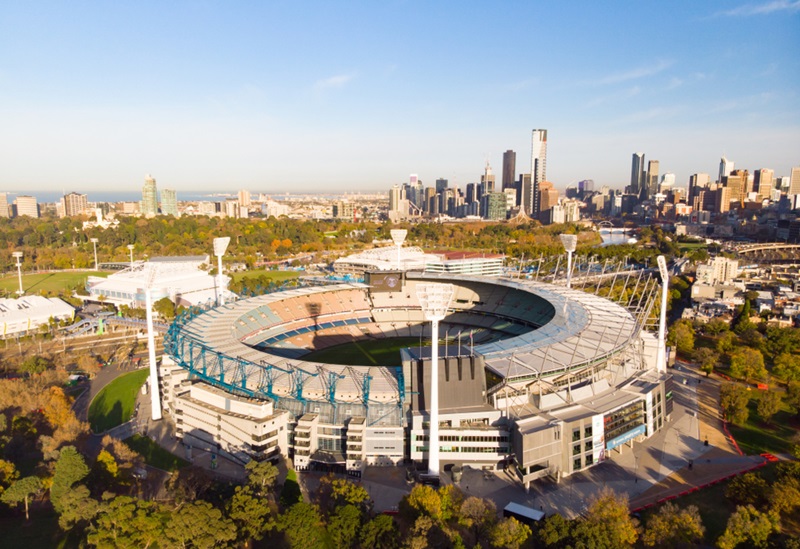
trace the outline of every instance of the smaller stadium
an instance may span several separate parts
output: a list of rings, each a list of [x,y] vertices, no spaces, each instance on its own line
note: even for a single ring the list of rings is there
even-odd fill
[[[326,470],[359,476],[365,467],[413,464],[422,470],[429,459],[431,403],[431,340],[438,341],[438,411],[440,460],[445,470],[454,465],[512,470],[523,486],[545,476],[557,479],[595,465],[661,429],[671,413],[671,379],[660,360],[652,319],[661,284],[648,273],[616,270],[567,286],[526,279],[385,270],[366,274],[365,282],[300,286],[204,310],[192,309],[174,322],[165,339],[165,355],[159,374],[164,408],[175,421],[179,435],[187,445],[219,452],[239,462],[288,456],[296,468]],[[417,296],[420,285],[448,284],[454,291],[445,316],[434,335]]]

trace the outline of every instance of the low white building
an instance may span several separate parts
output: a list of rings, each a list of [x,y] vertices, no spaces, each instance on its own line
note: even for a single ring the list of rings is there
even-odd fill
[[[59,298],[48,298],[34,295],[21,297],[16,299],[0,299],[0,323],[2,323],[2,334],[4,338],[17,335],[21,335],[33,331],[37,331],[41,325],[47,325],[51,318],[58,321],[74,319],[74,308]]]
[[[230,278],[224,275],[220,277],[210,275],[203,267],[209,264],[209,256],[198,256],[168,257],[153,258],[147,262],[138,262],[127,268],[106,278],[90,276],[86,288],[92,300],[100,300],[101,296],[104,302],[140,308],[145,306],[145,288],[150,287],[153,302],[167,297],[177,305],[190,306],[215,303],[220,291],[224,293],[227,301],[234,296],[227,289]]]

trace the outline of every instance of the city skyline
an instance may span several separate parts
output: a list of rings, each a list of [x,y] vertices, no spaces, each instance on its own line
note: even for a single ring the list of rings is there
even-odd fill
[[[62,190],[89,193],[109,188],[140,189],[143,174],[150,173],[176,192],[248,189],[266,192],[382,191],[416,173],[429,186],[439,177],[461,187],[480,180],[486,161],[499,169],[506,149],[517,152],[517,176],[527,170],[531,128],[548,128],[548,179],[561,189],[587,178],[618,189],[630,183],[631,153],[638,150],[659,161],[661,173],[676,173],[676,185],[686,186],[691,173],[716,173],[721,155],[752,172],[766,167],[782,177],[800,163],[795,145],[800,141],[800,61],[793,55],[799,40],[800,1],[687,3],[636,6],[610,13],[607,7],[584,2],[567,5],[395,4],[376,6],[311,4],[274,6],[237,4],[229,7],[180,3],[169,5],[19,4],[7,6],[0,50],[14,54],[0,57],[0,114],[4,121],[0,144],[5,151],[0,190],[29,192]],[[492,41],[474,41],[476,30],[503,27],[505,36]],[[536,40],[523,31],[531,20],[538,20]]]

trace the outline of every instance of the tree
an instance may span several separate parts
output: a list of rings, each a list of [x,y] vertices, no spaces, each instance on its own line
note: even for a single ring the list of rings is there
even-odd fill
[[[90,497],[89,489],[83,485],[79,485],[74,488],[66,492],[62,497],[60,502],[62,510],[59,516],[59,525],[63,530],[68,531],[80,524],[87,524],[90,520],[96,516],[100,509],[98,502]]]
[[[645,546],[667,547],[686,546],[699,542],[703,538],[705,531],[697,506],[691,505],[683,509],[668,501],[660,508],[658,512],[650,516],[643,534],[642,539]]]
[[[514,517],[509,517],[498,522],[492,530],[491,537],[491,543],[496,547],[511,549],[517,549],[531,536],[531,529],[526,525],[519,522]]]
[[[764,359],[761,351],[748,347],[741,347],[731,354],[730,372],[733,377],[745,379],[756,379],[760,380],[766,378],[767,372],[764,363]]]
[[[766,481],[763,477],[756,473],[746,473],[746,474],[738,476],[731,480],[725,490],[725,496],[736,504],[761,506],[765,503],[767,498],[768,486]]]
[[[629,513],[627,496],[619,496],[609,489],[604,489],[595,497],[590,500],[588,509],[584,516],[579,520],[575,530],[575,540],[580,544],[597,549],[614,549],[631,546],[636,542],[638,535],[637,529]]]
[[[676,347],[677,352],[685,356],[690,356],[694,349],[694,331],[690,323],[684,320],[679,320],[670,327],[668,335],[668,343]]]
[[[781,408],[782,401],[781,396],[779,393],[773,390],[763,392],[757,404],[757,412],[764,422],[768,424],[770,423],[772,418]]]
[[[497,520],[497,509],[492,501],[472,496],[464,500],[461,506],[459,516],[459,523],[469,529],[473,536],[473,540],[476,545],[481,541],[485,534],[491,530]]]
[[[732,324],[733,330],[736,334],[741,334],[748,329],[752,327],[752,324],[750,320],[751,310],[750,300],[746,298],[744,304],[739,314]]]
[[[541,527],[538,532],[538,538],[544,546],[551,547],[564,547],[571,538],[572,534],[573,523],[559,514],[553,514],[545,519]]]
[[[747,421],[749,414],[748,405],[750,397],[747,388],[728,383],[721,386],[720,391],[721,406],[722,406],[726,420],[738,424],[743,424]]]
[[[791,515],[795,513],[800,506],[800,478],[784,477],[774,484],[769,495],[769,500],[772,510],[779,514],[786,515]]]
[[[706,334],[713,336],[719,335],[729,330],[729,326],[728,323],[721,319],[717,318],[713,318],[708,322],[704,325],[703,330]]]
[[[788,353],[780,353],[774,360],[773,374],[787,382],[792,381],[800,381],[800,356]]]
[[[793,410],[795,414],[800,415],[800,381],[792,381],[787,384],[785,400],[786,404]]]
[[[717,350],[722,354],[727,354],[733,351],[736,347],[736,335],[731,332],[723,332],[717,341]]]
[[[191,541],[191,546],[200,549],[212,548],[229,542],[233,542],[236,538],[236,527],[232,520],[224,517],[221,511],[205,501],[196,501],[189,503],[185,503],[172,513],[164,531],[165,537],[171,542],[180,547],[186,547]]]
[[[707,377],[713,372],[719,359],[718,353],[711,349],[706,347],[702,347],[695,350],[694,354],[694,358],[700,366],[701,371],[705,372]]]
[[[23,361],[19,368],[21,372],[31,375],[40,374],[53,367],[53,362],[41,356],[33,355],[35,356],[30,356]]]
[[[4,491],[5,487],[15,480],[19,477],[19,473],[16,468],[16,466],[12,462],[0,459],[0,495]],[[6,417],[1,414],[0,413],[0,417]]]
[[[404,515],[413,520],[420,516],[427,516],[439,521],[441,513],[441,499],[437,491],[431,487],[426,485],[416,485],[407,496],[404,496],[400,503],[400,507]]]
[[[766,547],[768,538],[771,533],[779,530],[779,517],[774,513],[766,513],[758,511],[751,505],[737,507],[733,514],[729,517],[726,529],[722,536],[717,540],[717,546],[721,549],[733,549],[743,543],[747,542],[756,547]]]
[[[303,502],[298,502],[280,516],[277,522],[278,529],[283,533],[292,547],[301,547],[311,549],[325,547],[325,532],[322,523],[322,518],[316,506]]]
[[[62,448],[55,466],[55,470],[50,490],[51,496],[51,500],[56,511],[60,513],[62,510],[60,501],[63,495],[67,493],[74,484],[87,476],[90,471],[82,455],[72,446],[67,446]]]
[[[155,312],[163,318],[169,321],[173,320],[175,317],[175,304],[171,301],[169,297],[165,297],[160,299],[153,304],[153,311]]]
[[[165,515],[157,503],[144,501],[127,496],[116,496],[105,494],[87,539],[90,544],[100,547],[118,547],[127,549],[146,548],[156,543],[160,545],[164,543],[165,525]],[[197,547],[213,547],[204,543],[206,539],[202,537],[203,529],[198,531],[198,541],[193,541]],[[182,507],[174,514],[173,518],[182,511]],[[168,539],[174,540],[174,537],[167,536]]]
[[[330,520],[328,529],[336,547],[341,548],[352,547],[357,538],[361,525],[361,512],[355,505],[349,504],[337,508]]]
[[[191,466],[181,468],[167,480],[166,488],[177,502],[192,501],[203,499],[206,494],[211,490],[214,484],[213,479],[206,470],[198,466],[190,465]]]
[[[790,327],[783,328],[777,327],[768,327],[766,331],[764,344],[765,350],[769,356],[776,357],[781,354],[786,353],[796,353],[800,352],[800,330]]]
[[[266,533],[273,528],[272,511],[267,501],[263,498],[257,497],[251,486],[237,486],[234,494],[228,503],[228,516],[234,521],[243,541],[252,539],[261,540]]]
[[[279,471],[270,461],[259,461],[252,460],[246,464],[245,469],[247,473],[247,483],[254,488],[256,493],[263,496],[267,494],[274,486],[278,476]]]
[[[24,501],[26,520],[29,520],[29,498],[38,493],[42,488],[41,480],[35,476],[28,476],[15,481],[5,490],[0,498],[3,502],[12,505],[17,505]]]
[[[380,514],[367,523],[362,527],[359,539],[361,546],[366,548],[387,549],[393,549],[399,545],[399,532],[395,523],[391,516]]]

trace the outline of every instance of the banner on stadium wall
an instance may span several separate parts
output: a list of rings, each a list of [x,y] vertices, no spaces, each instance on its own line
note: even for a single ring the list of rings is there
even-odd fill
[[[643,424],[611,440],[606,443],[606,450],[611,450],[637,437],[638,436],[646,433],[646,426]]]

